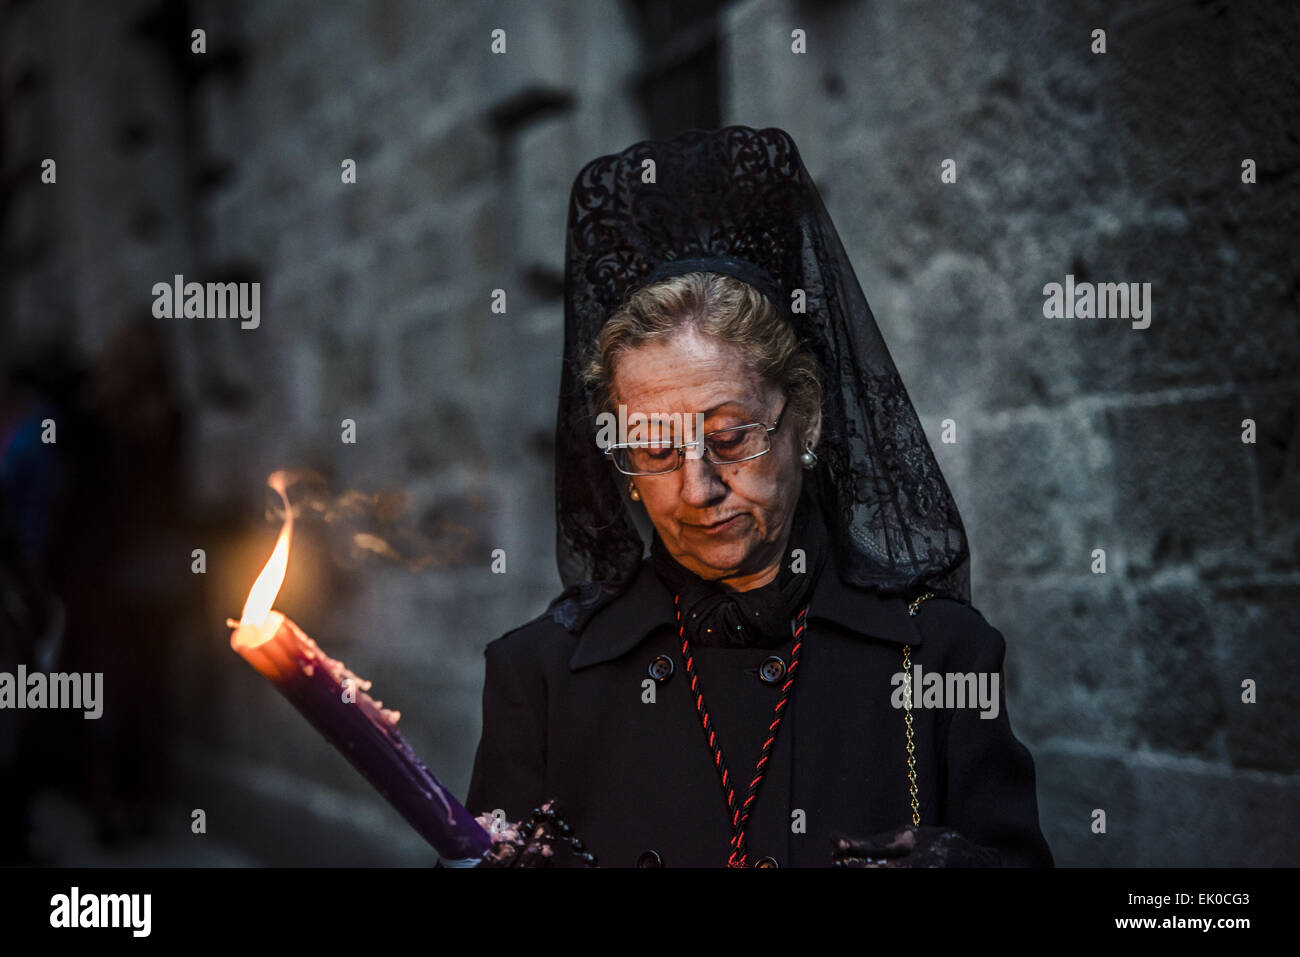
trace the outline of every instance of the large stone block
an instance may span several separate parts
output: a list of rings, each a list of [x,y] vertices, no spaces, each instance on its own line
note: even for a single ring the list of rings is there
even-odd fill
[[[564,114],[551,119],[540,119],[522,128],[510,141],[511,171],[509,209],[514,260],[518,268],[545,276],[557,285],[563,282],[565,229],[567,224],[569,192],[577,172],[587,160],[576,137],[576,124],[572,114]]]
[[[1241,410],[1236,397],[1228,396],[1107,409],[1103,414],[1111,441],[1115,498],[1123,513],[1116,514],[1125,553],[1132,569],[1143,575],[1174,565],[1239,555],[1249,545],[1253,518],[1251,448],[1241,443]]]
[[[1139,615],[1124,599],[1120,574],[1093,575],[1082,562],[1074,571],[1040,584],[994,582],[979,588],[974,603],[1008,640],[1004,679],[1014,728],[1033,751],[1044,746],[1069,744],[1099,747],[1118,753],[1133,748],[1138,743],[1140,721],[1148,706],[1141,670],[1142,650],[1136,638]]]
[[[571,1],[545,6],[521,0],[493,0],[489,4],[476,8],[477,17],[466,33],[464,59],[474,76],[479,105],[499,116],[513,118],[570,95],[576,84],[577,49],[582,45],[580,38],[590,35],[592,21],[582,16],[584,7]],[[493,32],[503,30],[506,53],[492,53]]]
[[[1210,618],[1214,641],[1210,668],[1221,703],[1227,757],[1233,765],[1294,773],[1300,769],[1300,731],[1294,717],[1300,710],[1300,693],[1295,678],[1300,671],[1300,587],[1294,584],[1259,584],[1228,586],[1215,592]],[[1253,682],[1253,704],[1243,701],[1245,681]]]
[[[1238,126],[1245,134],[1240,141],[1249,142],[1264,179],[1278,186],[1286,180],[1273,177],[1294,172],[1300,161],[1300,142],[1294,132],[1300,125],[1300,80],[1290,53],[1300,35],[1300,12],[1293,4],[1277,3],[1234,7],[1228,17],[1219,17],[1219,24],[1231,30],[1227,53],[1231,61],[1230,75],[1236,95],[1232,101],[1233,115]]]
[[[1142,196],[1182,197],[1215,190],[1239,180],[1242,143],[1258,135],[1242,122],[1242,107],[1254,98],[1252,77],[1268,77],[1282,69],[1286,58],[1277,31],[1263,43],[1260,20],[1273,19],[1282,36],[1297,37],[1294,15],[1277,14],[1271,19],[1257,12],[1241,20],[1237,12],[1205,6],[1147,6],[1132,8],[1113,18],[1108,35],[1108,81],[1099,89],[1112,135],[1112,148],[1121,156],[1126,180]],[[1242,44],[1250,50],[1248,66],[1235,56],[1238,29],[1243,29]],[[1278,103],[1280,116],[1296,117],[1296,105]]]
[[[1097,391],[1219,383],[1280,374],[1300,368],[1300,323],[1282,317],[1297,315],[1293,282],[1300,276],[1293,257],[1286,257],[1283,221],[1296,219],[1297,203],[1271,194],[1270,187],[1227,183],[1203,203],[1150,210],[1140,218],[1127,216],[1118,231],[1093,233],[1080,247],[1077,260],[1070,264],[1076,283],[1150,283],[1149,328],[1137,329],[1123,319],[1055,320],[1074,328],[1082,357],[1081,373]],[[1263,215],[1262,204],[1279,203],[1270,215]]]
[[[1143,799],[1133,771],[1119,754],[1065,747],[1039,748],[1034,752],[1041,827],[1058,866],[1120,867],[1134,865],[1135,848],[1141,837],[1140,803]],[[1105,812],[1105,833],[1093,833],[1097,810]]]
[[[844,102],[829,99],[823,94],[826,66],[836,45],[848,37],[861,36],[859,31],[837,34],[835,13],[813,5],[801,5],[785,0],[732,4],[720,14],[725,41],[720,49],[723,123],[740,123],[758,128],[777,126],[787,131],[794,139],[810,172],[816,177],[826,168],[834,129],[831,114],[835,106],[842,117]],[[792,30],[804,30],[807,52],[800,54],[792,52]]]
[[[405,204],[394,209],[398,212],[426,206],[437,207],[468,185],[478,183],[500,172],[501,148],[481,112],[482,102],[468,99],[455,114],[443,117],[436,125],[427,121],[413,130],[408,143],[399,152],[403,158],[389,188],[396,187],[396,195],[404,198]]]
[[[1300,860],[1300,789],[1294,776],[1249,774],[1220,766],[1207,766],[1196,763],[1143,761],[1132,769],[1133,780],[1141,795],[1137,805],[1133,865],[1142,867],[1269,866],[1295,866]]]
[[[914,403],[940,418],[971,412],[981,407],[990,383],[1000,380],[993,367],[1011,344],[1001,339],[1001,331],[1010,325],[1004,311],[1009,294],[1004,280],[980,258],[944,250],[916,268],[905,283],[900,283],[901,301],[895,300],[889,317],[877,316],[882,326],[887,323],[893,333],[888,344],[900,371],[907,370],[904,379]]]
[[[968,459],[965,522],[983,576],[995,581],[1003,577],[1057,572],[1085,574],[1095,547],[1106,547],[1114,568],[1113,502],[1109,476],[1110,462],[1105,444],[1099,440],[1095,417],[1081,411],[1015,419],[1003,424],[976,421],[957,434]]]
[[[1186,584],[1140,589],[1135,597],[1135,622],[1128,638],[1135,643],[1139,668],[1134,691],[1139,697],[1137,723],[1142,743],[1154,751],[1182,753],[1218,760],[1223,755],[1218,736],[1226,718],[1219,674],[1215,666],[1215,636],[1210,624],[1205,597],[1199,590]]]
[[[1255,422],[1256,440],[1254,446],[1244,446],[1251,452],[1257,511],[1251,557],[1272,571],[1295,570],[1300,564],[1300,496],[1295,495],[1300,484],[1300,394],[1290,383],[1271,387],[1263,386],[1248,389],[1243,396],[1243,421],[1250,419]]]

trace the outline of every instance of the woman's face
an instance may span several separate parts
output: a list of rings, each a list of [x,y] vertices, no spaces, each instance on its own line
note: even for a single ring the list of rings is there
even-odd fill
[[[787,414],[778,430],[770,434],[772,451],[752,460],[722,466],[688,454],[674,473],[622,478],[634,483],[651,521],[668,550],[677,562],[704,579],[719,580],[737,590],[748,590],[772,582],[779,570],[802,480],[800,457],[806,440],[817,443],[819,421],[802,428],[794,416]],[[678,413],[681,421],[703,411],[705,433],[755,422],[773,426],[787,399],[783,392],[750,371],[738,346],[685,328],[666,341],[641,345],[618,357],[613,378],[614,401],[626,405],[629,420],[635,412],[654,419]]]

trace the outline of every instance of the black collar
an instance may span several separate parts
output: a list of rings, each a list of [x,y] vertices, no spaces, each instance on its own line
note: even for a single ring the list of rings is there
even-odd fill
[[[573,671],[617,658],[630,651],[659,627],[676,623],[673,596],[644,559],[635,577],[623,594],[596,613],[583,629],[569,663]],[[809,605],[809,621],[828,620],[857,635],[886,640],[902,645],[921,646],[921,636],[902,599],[882,597],[878,592],[847,585],[840,578],[832,561],[828,560],[815,586]]]

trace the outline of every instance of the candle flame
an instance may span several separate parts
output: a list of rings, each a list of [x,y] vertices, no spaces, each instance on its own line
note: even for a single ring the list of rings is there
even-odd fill
[[[285,520],[272,554],[258,576],[245,603],[239,625],[257,627],[263,625],[270,614],[273,605],[286,576],[293,524],[292,510],[289,504],[283,471],[277,472],[268,477],[268,485],[280,495],[285,507]]]

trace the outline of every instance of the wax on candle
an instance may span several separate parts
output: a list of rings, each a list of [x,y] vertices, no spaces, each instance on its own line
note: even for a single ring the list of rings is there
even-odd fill
[[[358,704],[369,716],[393,729],[400,718],[400,712],[383,708],[381,703],[367,695],[373,683],[357,676],[340,661],[329,656],[291,620],[273,609],[259,625],[244,625],[229,620],[227,624],[235,629],[231,640],[233,648],[269,680],[280,682],[289,680],[300,671],[307,677],[312,677],[318,667],[324,668],[340,689],[351,689]]]
[[[401,713],[383,707],[366,693],[372,686],[327,654],[289,618],[271,608],[286,575],[293,522],[284,473],[277,472],[267,481],[285,504],[285,521],[272,554],[251,589],[239,622],[229,620],[232,647],[285,695],[313,726],[337,747],[445,860],[474,863],[481,859],[493,843],[490,833],[451,796],[413,753],[395,727]]]
[[[478,861],[492,845],[492,835],[442,786],[411,750],[395,727],[400,716],[366,694],[372,683],[354,674],[341,662],[329,656],[291,620],[278,611],[270,611],[264,621],[254,625],[227,622],[234,628],[231,646],[285,695],[319,732],[329,739],[446,861]]]

